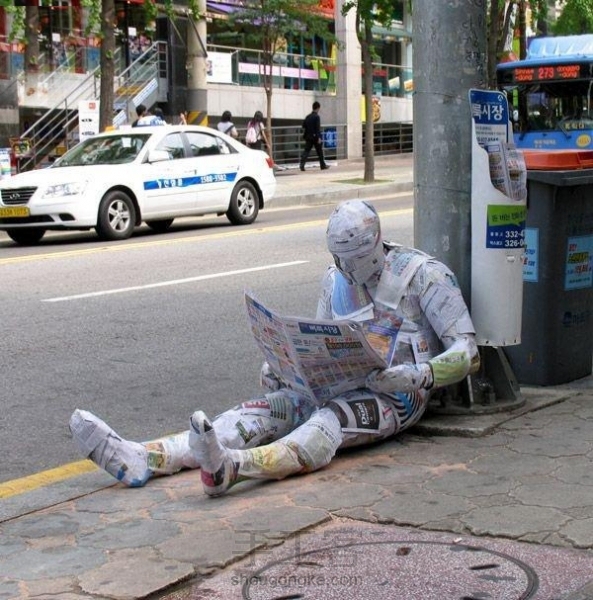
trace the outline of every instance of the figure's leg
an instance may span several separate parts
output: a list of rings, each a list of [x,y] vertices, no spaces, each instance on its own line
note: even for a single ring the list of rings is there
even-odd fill
[[[212,496],[220,495],[233,485],[248,478],[280,479],[293,474],[312,471],[326,466],[331,460],[342,441],[342,434],[339,420],[331,408],[323,408],[313,413],[309,419],[289,434],[270,444],[251,449],[239,450],[229,449],[222,445],[213,426],[202,411],[198,411],[191,416],[189,442],[201,464],[201,477],[205,493]]]
[[[319,159],[320,167],[323,170],[328,168],[328,166],[325,161],[323,151],[323,144],[321,140],[318,140],[315,144],[315,148]]]
[[[188,431],[141,443],[124,440],[109,426],[90,412],[76,409],[70,420],[70,430],[82,454],[90,459],[117,479],[132,487],[143,486],[151,476],[173,474],[185,468],[198,468],[200,465],[188,443]],[[309,417],[314,408],[313,403],[289,390],[283,389],[268,394],[264,397],[245,402],[223,413],[214,419],[213,426],[221,443],[231,448],[250,448],[278,439],[297,427]]]
[[[143,444],[124,440],[112,429],[100,419],[88,411],[76,409],[70,419],[70,430],[81,453],[90,459],[118,480],[131,487],[139,487],[144,485],[151,475],[147,462],[147,451]]]
[[[234,484],[249,478],[280,479],[294,474],[308,472],[324,467],[330,462],[338,448],[350,447],[377,442],[402,431],[417,421],[424,412],[429,396],[425,391],[408,394],[399,394],[393,397],[382,397],[363,389],[354,391],[332,400],[324,407],[314,412],[308,421],[287,435],[270,444],[250,449],[230,449],[222,445],[218,437],[218,433],[202,411],[198,411],[191,416],[189,442],[201,464],[201,477],[205,493],[212,496],[221,495]]]
[[[358,446],[377,442],[402,432],[418,421],[424,412],[428,402],[429,394],[426,390],[405,394],[401,393],[388,396],[382,396],[365,389],[350,392],[332,400],[330,404],[340,421],[343,433],[343,441],[340,448]]]
[[[305,143],[305,147],[301,156],[300,163],[300,170],[303,171],[305,170],[305,164],[306,162],[313,145],[313,142],[309,140],[308,139]]]

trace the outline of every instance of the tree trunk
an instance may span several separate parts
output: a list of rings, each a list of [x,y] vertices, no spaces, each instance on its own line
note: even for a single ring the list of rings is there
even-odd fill
[[[266,136],[269,143],[267,150],[270,157],[273,158],[273,145],[271,121],[272,117],[273,76],[273,59],[274,55],[273,52],[264,52],[264,85],[266,97]]]
[[[364,21],[364,36],[360,39],[364,73],[365,120],[364,171],[364,182],[371,183],[375,181],[374,172],[374,133],[373,110],[373,71],[371,50],[372,46],[372,24],[368,21]]]
[[[497,48],[498,46],[500,13],[498,0],[492,0],[490,3],[490,7],[488,31],[488,35],[487,68],[488,89],[496,89],[496,66],[498,62]]]
[[[26,73],[37,73],[39,69],[39,56],[40,52],[39,37],[39,7],[36,5],[31,6],[27,5],[26,10],[25,25],[26,39],[25,54],[24,56]]]
[[[520,55],[519,57],[522,61],[526,56],[526,51],[527,47],[526,42],[526,0],[519,0],[519,41]]]
[[[39,57],[40,53],[39,36],[39,6],[26,6],[25,26],[26,42],[24,57],[25,81],[25,89],[27,94],[37,90],[39,75]]]
[[[100,111],[99,128],[102,132],[113,123],[114,102],[115,98],[114,87],[115,63],[115,25],[116,21],[115,4],[114,0],[102,0],[101,25],[103,36],[101,43],[100,62]]]

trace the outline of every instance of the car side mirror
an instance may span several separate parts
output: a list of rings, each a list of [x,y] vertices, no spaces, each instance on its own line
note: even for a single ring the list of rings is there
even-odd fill
[[[167,161],[171,159],[169,152],[165,150],[151,150],[148,155],[148,162],[151,163],[165,161]]]

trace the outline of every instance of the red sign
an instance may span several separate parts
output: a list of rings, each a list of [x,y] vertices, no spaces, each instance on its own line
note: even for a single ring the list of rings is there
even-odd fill
[[[513,70],[513,80],[517,83],[525,83],[546,81],[553,80],[566,80],[577,79],[581,77],[581,64],[569,64],[567,65],[551,65],[531,67],[518,67]]]

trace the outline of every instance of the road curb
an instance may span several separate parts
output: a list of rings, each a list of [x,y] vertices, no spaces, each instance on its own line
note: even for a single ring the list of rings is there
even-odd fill
[[[381,198],[403,192],[409,192],[413,191],[413,182],[408,181],[406,182],[391,182],[384,184],[374,184],[339,190],[316,193],[299,193],[292,195],[287,195],[273,198],[266,203],[266,208],[284,208],[292,206],[310,206],[328,204],[332,204],[343,200],[352,199],[360,199]]]

